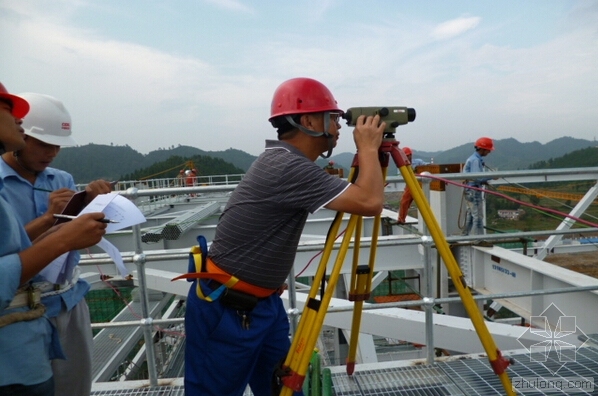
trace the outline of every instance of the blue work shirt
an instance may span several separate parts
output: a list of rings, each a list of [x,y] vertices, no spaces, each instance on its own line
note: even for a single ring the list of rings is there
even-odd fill
[[[411,160],[411,165],[414,170],[415,170],[416,167],[424,165],[427,165],[427,163],[421,159],[417,158]]]
[[[0,159],[0,178],[6,187],[0,193],[12,207],[19,220],[24,225],[47,212],[49,201],[49,192],[62,188],[67,188],[77,191],[72,175],[64,171],[49,167],[38,174],[33,185],[27,180],[22,177],[4,161]],[[72,288],[59,294],[42,298],[42,302],[46,307],[46,314],[50,317],[55,317],[59,314],[64,303],[68,311],[83,300],[90,287],[89,283],[80,278]],[[78,252],[73,252],[78,263],[80,255]]]
[[[484,162],[483,157],[476,151],[467,159],[463,171],[465,173],[480,173],[485,171]],[[492,179],[493,178],[478,178],[480,179],[470,180],[467,184],[472,186],[479,187],[483,184]]]
[[[47,381],[52,375],[50,359],[63,357],[57,334],[46,315],[37,319],[13,323],[0,328],[0,386],[19,383],[26,385],[33,385]],[[20,285],[20,280],[22,269],[18,253],[32,245],[22,225],[15,215],[14,207],[8,204],[4,198],[0,197],[0,317],[15,312],[22,312],[29,311],[28,307],[15,308],[10,310],[6,309],[14,297]],[[0,194],[4,188],[0,178]]]

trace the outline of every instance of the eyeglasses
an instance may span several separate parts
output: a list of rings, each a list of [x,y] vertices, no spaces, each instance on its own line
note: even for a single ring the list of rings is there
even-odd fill
[[[330,120],[336,123],[338,123],[340,116],[341,118],[342,113],[336,112],[329,112]]]

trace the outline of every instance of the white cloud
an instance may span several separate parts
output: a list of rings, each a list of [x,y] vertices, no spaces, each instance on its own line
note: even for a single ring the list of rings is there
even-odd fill
[[[446,40],[457,36],[476,27],[480,23],[481,19],[480,17],[463,17],[441,23],[434,28],[431,33],[431,37],[437,40]]]
[[[237,12],[241,12],[253,14],[255,13],[254,9],[244,4],[240,1],[236,0],[203,0],[206,2],[214,5],[220,8],[228,10]]]

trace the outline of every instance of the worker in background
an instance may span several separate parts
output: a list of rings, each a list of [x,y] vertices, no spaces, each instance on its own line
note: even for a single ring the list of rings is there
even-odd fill
[[[462,235],[481,235],[485,233],[484,226],[483,188],[491,178],[479,178],[474,180],[470,179],[466,179],[466,185],[474,188],[466,188],[464,192],[464,196],[467,208],[465,226]],[[476,140],[474,147],[475,151],[467,160],[463,169],[463,173],[480,173],[485,171],[484,157],[494,150],[494,144],[492,139],[487,137],[482,137]]]
[[[71,118],[63,103],[51,96],[34,93],[24,93],[19,95],[30,103],[30,110],[22,125],[25,132],[25,147],[3,154],[0,163],[0,177],[5,187],[0,193],[13,208],[15,214],[24,225],[29,238],[33,240],[51,228],[55,222],[53,215],[61,213],[68,202],[77,190],[72,176],[67,172],[49,167],[62,146],[72,146],[76,144],[71,135]],[[52,365],[54,377],[56,396],[71,395],[85,396],[91,394],[93,337],[88,306],[84,298],[90,287],[89,283],[79,278],[80,270],[76,265],[73,273],[67,275],[65,281],[58,284],[46,281],[35,284],[42,292],[42,303],[46,308],[46,314],[57,328],[66,360],[60,359],[53,360]],[[99,194],[109,193],[111,189],[110,182],[98,180],[90,183],[86,186],[85,203],[88,203]],[[80,256],[78,252],[73,252],[68,259],[78,263]]]
[[[320,82],[307,78],[296,78],[283,82],[276,90],[272,99],[270,123],[277,129],[278,140],[266,140],[266,150],[256,160],[233,192],[219,220],[204,271],[210,274],[224,274],[230,281],[238,281],[229,288],[214,280],[196,280],[190,289],[186,312],[185,391],[187,396],[224,395],[242,395],[248,383],[254,396],[270,396],[273,373],[287,355],[290,346],[288,317],[279,294],[294,263],[298,243],[308,215],[324,207],[336,211],[374,217],[381,213],[384,200],[383,181],[378,155],[385,126],[378,115],[358,118],[353,135],[359,154],[360,170],[354,184],[329,174],[313,162],[324,153],[330,155],[339,137],[341,110],[331,92]],[[227,289],[214,301],[210,301],[213,291]]]
[[[185,170],[185,185],[189,187],[189,186],[193,186],[196,184],[197,174],[197,170],[195,169]]]
[[[51,262],[68,251],[81,249],[97,244],[105,233],[106,224],[100,221],[104,217],[104,213],[91,213],[83,215],[43,234],[32,243],[16,214],[16,208],[8,204],[0,193],[0,280],[0,394],[20,396],[51,396],[55,395],[51,359],[64,358],[54,328],[45,314],[45,310],[39,299],[39,291],[32,286],[42,280],[36,275]],[[0,83],[0,154],[23,149],[26,145],[22,125],[22,119],[29,110],[29,104],[25,99],[8,93],[4,86]],[[0,192],[7,188],[0,178]]]
[[[406,185],[402,196],[399,209],[399,213],[397,223],[400,224],[405,224],[408,210],[412,203],[413,199],[409,186]],[[412,168],[415,170],[418,166],[423,165],[428,164],[420,158],[412,159],[412,152],[411,148],[407,147],[403,147],[403,151],[411,163]]]

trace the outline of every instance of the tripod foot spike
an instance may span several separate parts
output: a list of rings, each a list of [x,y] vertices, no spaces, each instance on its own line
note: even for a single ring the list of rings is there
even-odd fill
[[[355,367],[355,362],[346,362],[346,371],[349,376],[353,375]]]

